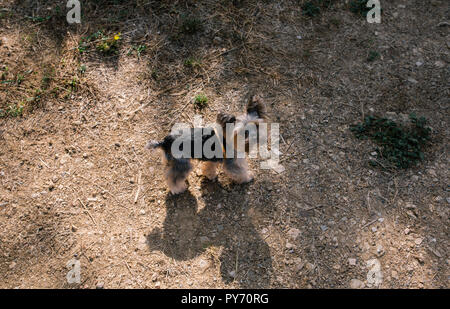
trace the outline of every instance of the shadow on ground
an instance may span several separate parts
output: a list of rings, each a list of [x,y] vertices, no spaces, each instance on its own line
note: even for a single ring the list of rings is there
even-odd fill
[[[205,200],[205,207],[199,211],[196,198],[188,191],[180,195],[168,194],[166,198],[167,215],[162,230],[158,228],[153,230],[148,236],[148,244],[151,250],[159,250],[168,256],[178,260],[186,260],[195,258],[211,247],[223,247],[219,258],[220,262],[220,272],[224,283],[231,283],[234,279],[244,288],[269,288],[272,261],[268,245],[260,236],[256,230],[248,213],[251,206],[247,199],[247,187],[243,186],[233,188],[234,193],[230,193],[222,188],[218,182],[212,182],[204,180],[202,184],[202,196]]]

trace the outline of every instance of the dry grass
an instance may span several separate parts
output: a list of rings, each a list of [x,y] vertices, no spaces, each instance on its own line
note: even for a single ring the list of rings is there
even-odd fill
[[[349,11],[348,4],[339,1],[312,18],[302,14],[301,1],[112,1],[83,1],[83,24],[70,26],[64,20],[65,1],[8,1],[0,6],[0,67],[9,67],[0,89],[0,110],[23,103],[23,115],[0,117],[0,271],[2,287],[32,287],[91,288],[101,281],[106,287],[265,288],[348,287],[351,279],[367,280],[366,260],[379,258],[384,276],[383,288],[448,288],[448,130],[449,62],[448,27],[437,25],[446,19],[446,1],[435,0],[429,5],[417,0],[383,2],[383,22],[374,26]],[[282,162],[287,171],[281,174],[257,169],[259,160],[250,162],[256,174],[254,183],[236,187],[220,175],[217,183],[208,182],[194,173],[189,178],[189,192],[176,198],[168,195],[158,157],[143,151],[147,140],[162,138],[176,121],[191,123],[196,112],[213,122],[218,111],[241,112],[248,92],[259,92],[266,98],[271,121],[280,122]],[[348,127],[370,114],[388,112],[398,117],[413,112],[430,120],[434,140],[424,162],[409,171],[395,172],[376,170],[367,165],[372,144],[354,139]],[[82,263],[82,284],[71,285],[66,282],[66,263],[75,255]],[[98,49],[98,38],[85,40],[100,30],[109,39],[121,32],[116,52],[106,53]],[[203,110],[194,110],[193,99],[201,93],[209,99]],[[186,66],[186,59],[198,59],[199,65]],[[356,258],[356,266],[349,265],[348,258]],[[380,57],[367,61],[373,51]],[[80,54],[80,41],[87,43]]]

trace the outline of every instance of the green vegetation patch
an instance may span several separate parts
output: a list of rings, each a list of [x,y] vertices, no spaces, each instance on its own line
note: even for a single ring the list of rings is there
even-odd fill
[[[387,166],[405,169],[415,165],[419,161],[424,160],[424,150],[430,140],[431,129],[426,126],[426,119],[423,117],[417,118],[416,114],[410,114],[411,126],[400,126],[395,122],[386,118],[381,118],[373,116],[367,116],[363,123],[350,126],[350,130],[354,133],[357,138],[364,139],[370,139],[380,147],[376,147],[376,160],[369,161],[372,166],[380,165],[383,167]]]

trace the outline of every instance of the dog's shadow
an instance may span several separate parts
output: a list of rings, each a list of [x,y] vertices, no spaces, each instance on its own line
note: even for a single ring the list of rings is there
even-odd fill
[[[272,264],[269,247],[257,232],[248,215],[248,211],[250,207],[247,196],[247,186],[235,185],[230,192],[221,187],[219,183],[202,180],[202,187],[203,197],[205,201],[205,207],[198,211],[198,204],[196,198],[188,191],[178,195],[168,194],[166,198],[167,213],[162,229],[154,229],[147,237],[150,250],[158,250],[177,260],[188,260],[200,255],[211,246],[218,247],[223,247],[220,254],[220,270],[223,282],[229,283],[234,280],[243,288],[265,288],[269,287]]]

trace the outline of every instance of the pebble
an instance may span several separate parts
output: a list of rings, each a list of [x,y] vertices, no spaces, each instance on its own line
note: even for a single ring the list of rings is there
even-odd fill
[[[420,245],[422,243],[423,239],[421,238],[416,238],[418,239],[414,239],[416,240],[414,241],[416,245]]]
[[[71,228],[72,232],[75,232],[79,229],[74,225],[72,225]]]
[[[235,278],[236,274],[234,270],[232,271],[230,271],[229,274],[232,278]]]
[[[352,279],[350,282],[350,288],[355,289],[361,289],[365,287],[364,281],[363,283],[361,280],[356,279]]]
[[[223,42],[222,38],[221,38],[217,36],[215,38],[214,36],[213,43],[217,45],[218,45],[222,43]]]
[[[96,289],[104,289],[104,282],[98,282],[96,285]]]
[[[9,265],[9,269],[14,269],[16,265],[16,262],[11,262]]]
[[[377,256],[379,257],[383,256],[385,252],[383,246],[379,244],[376,249],[377,251]]]
[[[367,266],[369,269],[369,271],[367,275],[367,282],[369,286],[379,286],[383,281],[383,275],[381,271],[381,263],[377,260],[379,259],[372,259],[368,261],[367,262]]]
[[[146,213],[145,210],[141,209],[143,210],[140,210],[140,214],[143,215],[147,214]]]
[[[436,67],[441,68],[443,68],[447,65],[442,61],[436,61],[435,64]]]
[[[392,270],[391,274],[392,278],[397,279],[398,279],[398,275],[397,271],[393,270]]]
[[[375,232],[373,233],[377,232],[377,228],[375,226],[371,228],[372,232]]]
[[[354,258],[349,258],[348,261],[349,265],[354,266],[356,265],[356,259]]]
[[[289,233],[287,233],[289,237],[295,240],[299,236],[300,232],[300,230],[295,228],[291,228],[288,232]]]
[[[308,262],[306,265],[307,270],[309,271],[313,271],[315,269],[315,265],[311,263]]]
[[[286,248],[289,249],[295,248],[295,245],[288,242],[286,242]]]
[[[427,171],[431,176],[436,177],[437,177],[436,171],[433,169],[428,169]]]
[[[405,235],[408,235],[410,233],[410,229],[408,228],[407,227],[404,231]]]
[[[325,225],[321,225],[320,227],[322,231],[324,231],[328,230],[328,227]]]
[[[199,267],[202,269],[206,269],[208,266],[208,262],[203,259],[200,259],[198,265],[199,263]]]

